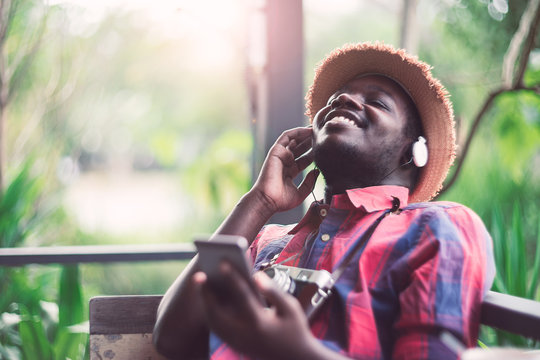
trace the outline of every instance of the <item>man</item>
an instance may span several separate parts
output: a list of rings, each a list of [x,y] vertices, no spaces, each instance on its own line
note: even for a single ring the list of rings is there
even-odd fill
[[[491,240],[480,219],[466,207],[450,202],[427,202],[438,192],[454,158],[455,148],[452,108],[443,87],[431,74],[427,65],[401,51],[385,45],[363,43],[334,50],[319,66],[307,97],[307,112],[313,127],[291,129],[283,133],[269,152],[257,181],[215,233],[243,235],[251,242],[250,251],[256,271],[271,263],[332,272],[341,267],[343,271],[333,287],[333,293],[309,322],[297,299],[276,287],[261,271],[254,276],[257,295],[229,263],[222,264],[221,269],[228,294],[216,294],[207,283],[205,274],[198,272],[196,258],[169,289],[160,306],[153,338],[159,351],[174,358],[196,358],[229,359],[247,356],[259,359],[434,359],[457,358],[439,341],[442,330],[453,334],[468,346],[474,346],[478,333],[480,304],[493,279],[494,271]],[[313,189],[319,169],[326,181],[324,202],[314,202],[303,219],[295,226],[264,225],[273,214],[300,205]],[[313,161],[318,168],[309,172],[300,186],[296,187],[292,180]]]

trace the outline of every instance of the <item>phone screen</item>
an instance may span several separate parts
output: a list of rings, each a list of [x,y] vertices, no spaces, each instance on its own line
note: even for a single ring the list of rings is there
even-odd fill
[[[199,252],[199,258],[198,262],[201,270],[207,274],[209,281],[215,282],[219,277],[219,269],[220,263],[224,260],[229,261],[249,282],[251,278],[250,272],[252,267],[246,254],[248,243],[245,237],[228,235],[215,235],[210,240],[201,238],[197,238],[194,242]]]

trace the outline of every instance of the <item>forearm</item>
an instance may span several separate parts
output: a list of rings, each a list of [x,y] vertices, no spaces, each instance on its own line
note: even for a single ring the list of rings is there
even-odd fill
[[[185,356],[200,357],[205,356],[208,346],[208,331],[201,305],[201,299],[193,281],[193,274],[198,270],[197,255],[171,286],[164,296],[158,310],[156,323],[154,331],[154,342],[159,352],[171,357]],[[257,191],[250,191],[243,197],[215,233],[216,234],[239,235],[244,237],[251,243],[259,231],[273,213],[268,207],[263,197],[259,195]]]
[[[238,235],[245,237],[250,244],[253,241],[261,229],[274,213],[267,199],[260,192],[253,190],[244,195],[227,218],[223,222],[214,234]]]
[[[164,355],[170,358],[203,358],[207,356],[208,346],[208,331],[204,319],[201,304],[200,294],[196,291],[194,282],[192,281],[193,275],[198,269],[197,260],[198,256],[195,256],[186,268],[169,288],[163,298],[158,308],[156,322],[153,334],[153,340],[157,350]]]

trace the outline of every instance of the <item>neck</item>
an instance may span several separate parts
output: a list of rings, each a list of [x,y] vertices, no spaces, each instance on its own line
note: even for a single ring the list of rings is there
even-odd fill
[[[401,186],[406,187],[412,190],[412,185],[410,180],[410,176],[403,176],[402,171],[394,171],[383,179],[360,181],[357,179],[350,179],[344,178],[334,179],[324,176],[326,183],[324,194],[324,202],[328,204],[330,203],[333,196],[336,195],[345,193],[347,190],[359,188],[364,188],[372,186],[389,185]]]
[[[336,183],[337,182],[329,182],[327,181],[324,192],[324,202],[330,204],[331,200],[334,195],[342,194],[346,192],[346,190],[358,188],[365,188],[371,185],[365,184],[361,184],[354,182],[345,182],[341,181]]]

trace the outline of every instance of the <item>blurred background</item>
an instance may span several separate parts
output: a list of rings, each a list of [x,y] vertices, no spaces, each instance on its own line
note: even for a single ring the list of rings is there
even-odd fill
[[[2,0],[0,35],[1,188],[0,209],[0,247],[115,244],[144,244],[190,242],[195,234],[212,233],[251,184],[265,146],[257,138],[260,83],[269,66],[263,38],[282,25],[264,18],[269,1],[229,0],[93,0]],[[540,300],[538,274],[540,270],[540,45],[537,0],[304,0],[301,4],[300,28],[303,73],[299,76],[304,93],[313,78],[313,67],[325,54],[347,42],[381,41],[408,49],[433,66],[433,72],[449,90],[455,111],[460,149],[454,179],[439,198],[464,203],[480,215],[493,235],[498,271],[493,290]],[[0,268],[0,359],[33,358],[22,344],[34,340],[42,353],[35,359],[56,358],[53,353],[68,342],[72,359],[85,357],[86,328],[73,326],[88,319],[87,304],[91,296],[113,294],[162,294],[186,264],[182,262],[92,264],[76,266],[34,265],[18,268]],[[481,339],[484,343],[539,347],[534,342],[484,329]],[[26,328],[40,329],[53,345],[43,345],[38,335],[29,340]],[[69,304],[72,315],[61,314],[61,304]],[[290,124],[307,124],[301,113]]]

